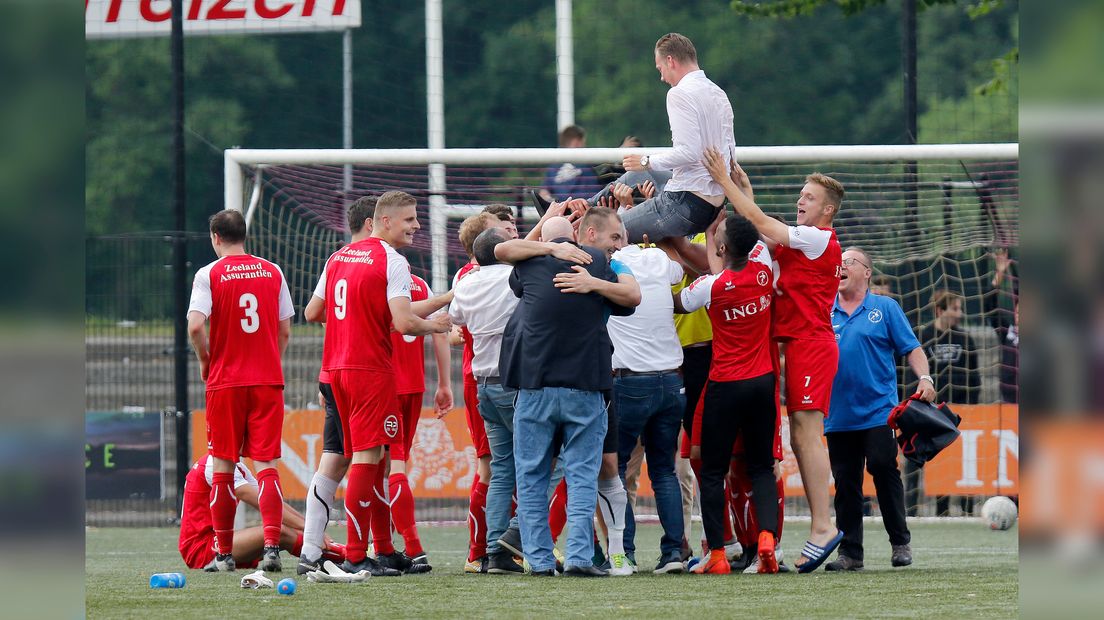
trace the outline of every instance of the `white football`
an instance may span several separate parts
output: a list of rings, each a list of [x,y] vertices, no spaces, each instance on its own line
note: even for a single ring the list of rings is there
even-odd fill
[[[994,496],[986,501],[983,505],[981,511],[982,518],[991,530],[1007,530],[1015,524],[1018,516],[1018,510],[1016,505],[1010,498],[1003,496]]]

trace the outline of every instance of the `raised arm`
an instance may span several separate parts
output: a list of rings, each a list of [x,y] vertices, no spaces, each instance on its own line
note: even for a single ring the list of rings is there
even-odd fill
[[[733,205],[735,211],[753,223],[759,232],[772,241],[784,245],[789,245],[789,226],[766,215],[748,194],[753,195],[750,182],[741,167],[733,161],[731,169],[726,169],[723,158],[716,149],[708,148],[703,155],[703,162],[714,181],[721,185],[729,202]]]

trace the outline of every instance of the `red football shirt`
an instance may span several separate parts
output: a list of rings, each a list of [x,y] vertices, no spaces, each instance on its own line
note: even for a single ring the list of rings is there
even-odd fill
[[[393,330],[391,334],[392,348],[392,360],[396,376],[397,394],[416,394],[425,392],[424,349],[424,336],[407,336]],[[433,294],[428,284],[421,278],[412,274],[410,294],[412,302],[423,301]]]
[[[461,326],[463,340],[462,371],[465,383],[475,384],[475,379],[472,370],[472,361],[474,358],[474,351],[472,337],[466,326]],[[457,272],[453,281],[453,288],[455,288],[456,284],[461,278],[470,273],[477,267],[476,263],[469,262],[461,267]]]
[[[182,552],[186,551],[189,542],[204,538],[208,538],[214,535],[210,509],[210,494],[213,477],[213,463],[208,455],[203,455],[192,467],[186,477],[181,513],[179,547]],[[256,480],[248,469],[242,463],[237,463],[235,468],[234,489],[247,484],[256,485]]]
[[[388,300],[397,297],[410,297],[411,277],[407,260],[379,238],[369,238],[348,245],[331,255],[314,294],[326,301],[326,323],[322,366],[324,370],[355,369],[393,372],[391,339],[392,321]]]
[[[189,308],[208,317],[210,365],[206,388],[210,390],[238,386],[284,385],[278,339],[279,322],[293,317],[294,310],[287,284],[280,268],[269,261],[250,255],[224,256],[202,268],[195,274]]]
[[[749,263],[739,271],[725,270],[717,274],[701,276],[681,292],[682,304],[690,312],[706,306],[713,330],[713,359],[708,379],[716,381],[734,381],[762,376],[774,370],[770,353],[770,339],[772,288],[772,273],[770,256],[765,245],[759,241],[749,255]]]
[[[776,339],[835,340],[831,319],[832,308],[838,291],[842,268],[842,252],[834,229],[805,226],[789,227],[789,243],[776,249],[775,257],[780,268],[775,301],[773,334]]]

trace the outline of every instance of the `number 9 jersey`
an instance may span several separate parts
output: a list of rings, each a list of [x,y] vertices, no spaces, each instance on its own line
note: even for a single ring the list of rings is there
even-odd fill
[[[195,275],[188,311],[200,313],[208,317],[210,362],[206,390],[243,386],[284,385],[278,339],[279,323],[295,314],[287,283],[281,269],[272,262],[247,254],[225,256],[201,268]]]

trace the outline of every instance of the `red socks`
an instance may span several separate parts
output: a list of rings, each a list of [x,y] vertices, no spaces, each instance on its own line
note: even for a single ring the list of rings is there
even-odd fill
[[[567,518],[566,512],[567,498],[567,486],[566,479],[562,479],[556,488],[550,501],[549,514],[549,525],[553,542],[557,541],[566,524]]]
[[[780,541],[782,536],[784,520],[785,488],[784,477],[777,481],[778,498],[778,514],[777,527],[775,533],[775,540]]]
[[[486,517],[485,513],[488,485],[482,482],[477,473],[471,488],[469,512],[468,516],[469,536],[469,552],[468,561],[474,561],[487,554],[486,548],[487,544]]]
[[[215,531],[218,553],[223,555],[232,553],[234,528],[234,521],[237,505],[237,499],[233,491],[234,479],[234,473],[217,473],[213,473],[210,495],[210,508],[213,528]]]
[[[409,557],[414,558],[423,553],[415,522],[415,504],[408,480],[404,473],[392,473],[389,479],[390,505],[390,513],[396,529],[404,539],[405,545],[405,552]]]
[[[372,491],[373,495],[371,509],[371,528],[374,547],[376,554],[390,555],[395,552],[391,537],[391,507],[386,499],[385,480],[385,468],[382,463],[377,466]]]
[[[282,492],[279,482],[279,475],[276,468],[266,468],[257,473],[257,478],[259,489],[258,502],[262,520],[265,546],[280,546],[280,534],[282,526],[283,502]]]
[[[371,528],[374,504],[381,503],[386,507],[386,502],[377,502],[373,488],[377,477],[377,469],[382,469],[378,464],[354,463],[349,468],[347,488],[345,495],[345,509],[348,519],[346,557],[352,564],[365,560]]]

